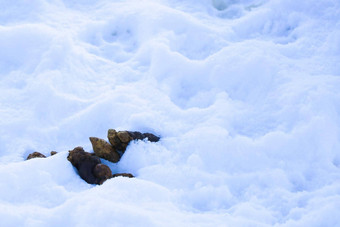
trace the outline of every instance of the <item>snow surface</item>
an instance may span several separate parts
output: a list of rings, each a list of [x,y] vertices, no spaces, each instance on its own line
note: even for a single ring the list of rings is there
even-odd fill
[[[127,0],[82,0],[0,0],[0,226],[289,226],[340,226],[340,0]],[[108,128],[151,132],[163,137],[157,144],[142,141],[131,144],[119,164],[110,166],[114,172],[130,172],[136,175],[135,179],[121,178],[110,179],[100,186],[89,185],[81,179],[66,158],[69,150],[79,145],[90,151],[89,136],[105,138]],[[36,150],[47,155],[53,150],[60,152],[53,157],[24,161],[29,153]]]

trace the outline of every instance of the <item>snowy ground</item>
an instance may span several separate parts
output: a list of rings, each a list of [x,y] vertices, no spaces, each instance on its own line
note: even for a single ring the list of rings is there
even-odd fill
[[[340,226],[340,0],[148,0],[104,0],[100,1],[52,0],[0,0],[0,226],[279,226]],[[142,141],[131,144],[119,164],[110,166],[116,172],[130,172],[136,175],[136,179],[118,178],[109,180],[100,186],[89,185],[80,178],[66,158],[69,150],[81,145],[89,152],[91,147],[88,137],[95,136],[105,138],[108,128],[149,132],[162,136],[161,141],[155,144]],[[49,158],[24,161],[29,153],[37,151],[47,154],[53,150],[59,151],[57,155]]]

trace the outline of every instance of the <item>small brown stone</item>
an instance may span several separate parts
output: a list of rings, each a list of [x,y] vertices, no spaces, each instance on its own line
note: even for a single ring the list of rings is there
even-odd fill
[[[109,129],[108,132],[108,139],[111,144],[115,150],[120,152],[124,153],[128,144],[129,143],[126,143],[122,142],[120,138],[119,139],[119,134],[123,141],[129,140],[128,139],[129,137],[128,133],[124,133],[118,132],[117,134],[116,130],[112,129]]]
[[[99,182],[97,183],[101,184],[108,179],[110,179],[112,177],[112,173],[110,169],[107,165],[103,164],[97,164],[93,170],[93,175],[99,179]]]
[[[107,136],[110,143],[113,147],[117,147],[117,146],[120,142],[119,137],[118,139],[116,130],[112,129],[109,129],[108,132],[108,136]]]
[[[38,152],[34,152],[30,154],[29,154],[26,160],[32,159],[35,158],[46,158],[46,156]]]
[[[112,178],[119,177],[121,176],[122,177],[134,178],[134,176],[132,174],[128,173],[116,173],[118,174],[114,174],[113,173]]]
[[[131,137],[127,131],[121,131],[117,133],[117,135],[121,142],[124,143],[128,144],[133,138]]]
[[[94,153],[99,157],[115,163],[119,161],[120,160],[120,156],[118,152],[107,142],[105,140],[94,137],[89,137],[90,141],[91,141]]]
[[[51,156],[52,156],[58,153],[56,151],[52,151],[50,152]]]

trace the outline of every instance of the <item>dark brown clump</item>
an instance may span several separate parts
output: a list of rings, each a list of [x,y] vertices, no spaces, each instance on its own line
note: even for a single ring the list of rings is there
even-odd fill
[[[58,153],[56,151],[52,151],[50,152],[51,156],[52,156]]]
[[[112,174],[111,171],[107,165],[101,164],[101,162],[99,158],[92,153],[85,152],[82,147],[77,147],[70,151],[69,150],[69,154],[67,158],[72,164],[75,168],[76,167],[79,173],[80,177],[90,184],[101,184],[106,180],[110,178]]]
[[[132,174],[128,173],[116,173],[118,174],[113,174],[112,177],[113,178],[121,176],[122,177],[134,178],[134,176]]]
[[[34,152],[30,154],[29,154],[26,160],[32,159],[35,158],[46,158],[46,156],[38,152]]]
[[[158,142],[160,139],[160,137],[156,136],[155,135],[151,133],[147,133],[133,132],[129,131],[128,133],[129,133],[131,137],[135,140],[142,140],[146,139],[150,141],[151,142]]]

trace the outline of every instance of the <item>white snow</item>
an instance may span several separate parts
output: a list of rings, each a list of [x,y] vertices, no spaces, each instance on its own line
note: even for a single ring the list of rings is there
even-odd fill
[[[147,0],[88,0],[84,1],[66,0],[0,0],[0,226],[296,226],[340,226],[340,4],[339,0]],[[79,145],[91,152],[90,136],[105,138],[108,128],[156,133],[162,137],[159,143],[140,141],[131,143],[119,164],[109,164],[114,172],[131,172],[136,178],[113,178],[98,186],[90,185],[81,179],[66,158],[69,150]],[[48,158],[24,161],[29,153],[38,151],[48,155],[51,150],[59,151],[57,155]]]

